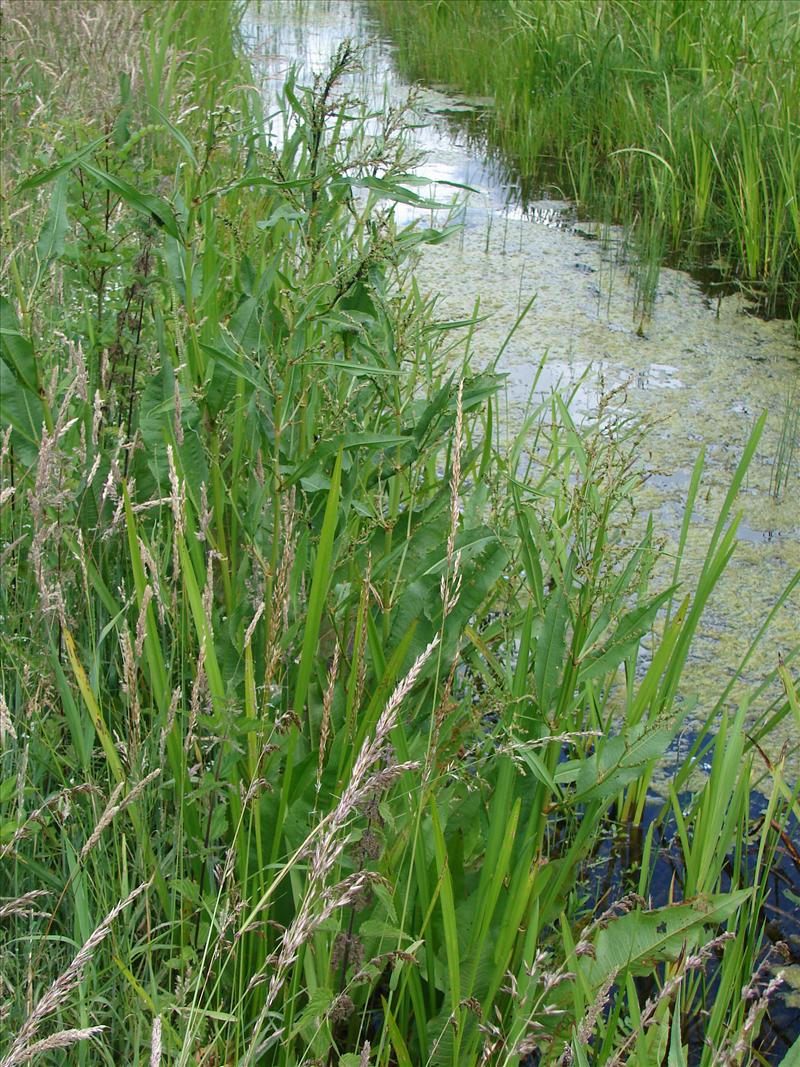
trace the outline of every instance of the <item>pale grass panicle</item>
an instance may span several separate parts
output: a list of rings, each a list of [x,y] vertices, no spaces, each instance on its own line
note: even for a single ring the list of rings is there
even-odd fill
[[[639,1029],[628,1036],[615,1051],[613,1056],[608,1060],[608,1067],[620,1067],[627,1062],[627,1055],[637,1039],[637,1033],[644,1032],[654,1021],[659,1007],[662,1003],[671,1001],[689,973],[703,968],[708,961],[728,942],[735,940],[736,935],[730,931],[726,931],[698,949],[695,953],[687,955],[677,966],[673,974],[669,976],[658,993],[648,999],[641,1012]],[[579,1033],[579,1040],[588,1041],[596,1024],[596,1016],[590,1031],[584,1033],[583,1028]]]
[[[177,471],[172,444],[167,446],[167,453],[169,473],[169,478],[171,489],[171,504],[176,538],[185,535],[185,510],[186,506],[185,491],[185,486]],[[179,555],[176,548],[175,559]]]
[[[6,485],[6,460],[11,458],[11,449],[10,445],[12,426],[9,425],[0,438],[0,507],[9,502],[15,494],[16,488],[11,480]],[[10,476],[11,470],[8,471]]]
[[[212,514],[208,500],[208,489],[205,481],[201,484],[200,505],[200,510],[198,518],[198,529],[196,532],[196,536],[199,541],[204,542],[207,540],[209,527],[212,519]]]
[[[318,751],[317,781],[316,785],[318,793],[321,786],[321,781],[324,765],[327,746],[331,731],[331,713],[334,699],[335,687],[339,667],[340,649],[338,641],[334,649],[334,653],[328,676],[327,683],[323,699],[323,707]]]
[[[243,647],[247,648],[250,646],[254,632],[260,620],[264,613],[266,605],[263,599],[259,604],[255,613],[245,632]]]
[[[5,747],[6,736],[12,741],[16,740],[17,734],[13,722],[12,716],[4,695],[0,691],[0,746]]]
[[[125,783],[119,783],[112,792],[102,813],[90,836],[82,847],[79,857],[81,863],[99,841],[104,831],[119,813],[136,803],[147,787],[157,779],[162,772],[159,766],[131,788],[127,795],[120,800],[120,795],[125,787]]]
[[[201,714],[210,714],[212,709],[211,704],[211,695],[205,665],[206,652],[205,642],[201,643],[194,679],[192,686],[190,704],[190,712],[186,735],[184,742],[184,749],[188,753],[195,741],[195,733],[198,720]]]
[[[14,899],[0,900],[0,920],[13,915],[41,916],[47,913],[40,912],[37,907],[39,901],[51,894],[46,890],[32,890]]]
[[[280,533],[281,555],[274,581],[269,609],[264,662],[265,662],[263,688],[265,696],[270,693],[273,682],[281,657],[280,634],[288,629],[291,596],[290,579],[294,563],[296,546],[294,533],[296,512],[295,503],[296,495],[293,487],[281,497]]]
[[[151,1044],[150,1067],[160,1067],[162,1060],[162,1023],[160,1015],[156,1015],[153,1020],[151,1036]]]
[[[82,109],[101,112],[115,96],[118,86],[118,70],[126,70],[134,81],[138,76],[139,46],[144,40],[143,12],[135,0],[117,0],[112,4],[90,0],[80,3],[69,0],[5,0],[3,15],[5,27],[3,57],[6,62],[19,61],[22,44],[33,45],[43,66],[52,73],[64,112],[80,116]],[[73,76],[77,64],[82,58],[85,62],[85,75],[79,78]]]
[[[95,792],[97,787],[89,783],[85,783],[61,790],[40,805],[25,818],[24,811],[24,783],[27,770],[27,750],[24,747],[18,770],[19,802],[17,814],[20,824],[11,837],[0,849],[0,859],[12,854],[18,844],[33,833],[36,827],[46,814],[56,812],[63,823],[69,818],[72,797]]]
[[[80,983],[85,970],[99,945],[104,941],[117,917],[137,899],[150,885],[149,881],[139,885],[112,909],[88,938],[66,969],[57,977],[31,1010],[15,1037],[5,1057],[0,1063],[0,1067],[14,1067],[27,1061],[35,1048],[44,1051],[42,1046],[46,1040],[58,1041],[59,1035],[34,1043],[34,1037],[46,1019],[61,1008]],[[73,1036],[68,1040],[69,1045],[101,1032],[96,1027],[90,1031],[68,1031]],[[48,1047],[65,1047],[56,1044]]]
[[[443,615],[448,616],[457,602],[461,584],[460,563],[460,552],[454,551],[460,515],[461,462],[463,428],[463,393],[464,383],[463,378],[458,383],[456,417],[452,447],[450,492],[450,519],[446,551],[446,568],[440,582],[440,595],[443,606]]]
[[[160,731],[158,752],[159,758],[159,765],[163,767],[165,759],[167,740],[174,727],[177,711],[182,695],[181,686],[173,688],[168,709],[166,722]],[[162,806],[162,821],[165,817],[165,808]]]
[[[134,649],[136,660],[141,660],[144,649],[144,644],[147,632],[147,616],[148,608],[154,596],[152,585],[148,582],[145,587],[141,600],[136,626],[136,633]]]
[[[149,579],[148,584],[152,585],[160,621],[163,627],[166,618],[164,602],[160,583],[158,566],[143,538],[137,536],[137,541],[140,554]],[[159,502],[167,503],[167,500]],[[137,634],[139,627],[137,622]]]
[[[721,1067],[739,1067],[747,1061],[757,1035],[759,1022],[777,993],[786,981],[785,971],[780,971],[763,985],[763,975],[770,963],[769,956],[753,975],[748,983],[741,991],[742,1001],[750,1004],[747,1014],[739,1031],[730,1035],[716,1054]]]
[[[27,1046],[21,1058],[8,1058],[2,1061],[2,1067],[13,1067],[17,1064],[28,1063],[37,1057],[51,1051],[69,1048],[80,1042],[90,1040],[100,1035],[106,1031],[108,1027],[100,1025],[84,1028],[76,1028],[59,1031],[47,1037],[38,1040]]]
[[[137,659],[134,655],[134,649],[130,631],[127,625],[120,631],[119,640],[123,665],[122,689],[127,698],[129,711],[130,728],[126,742],[130,761],[135,761],[140,739],[141,709],[139,699],[138,674]]]
[[[276,958],[269,962],[272,972],[266,997],[253,1031],[253,1037],[246,1062],[250,1063],[262,1043],[261,1032],[300,948],[334,912],[357,901],[374,876],[370,872],[359,871],[330,888],[327,882],[347,843],[346,829],[350,819],[358,810],[359,804],[373,792],[387,788],[399,775],[417,767],[416,763],[399,764],[374,771],[385,754],[387,741],[397,722],[400,707],[415,685],[424,666],[439,643],[438,634],[417,658],[408,673],[396,686],[380,715],[371,738],[366,738],[355,760],[348,783],[332,811],[320,821],[312,833],[316,839],[313,845],[306,891],[292,921],[283,934]]]

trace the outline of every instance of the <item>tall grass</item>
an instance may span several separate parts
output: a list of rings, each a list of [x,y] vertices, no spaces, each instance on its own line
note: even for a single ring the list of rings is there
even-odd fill
[[[195,4],[129,13],[139,52],[115,90],[73,86],[80,108],[61,112],[57,78],[31,54],[29,8],[21,4],[5,58],[14,158],[3,193],[7,261],[3,292],[0,664],[1,1063],[354,1064],[519,1064],[538,1052],[544,1063],[750,1063],[777,979],[769,975],[764,902],[779,843],[799,800],[780,760],[757,771],[755,737],[798,710],[791,652],[781,665],[784,696],[746,709],[704,708],[709,776],[694,785],[687,762],[647,833],[640,868],[604,896],[584,891],[587,863],[616,824],[642,825],[649,784],[684,716],[679,681],[705,606],[735,547],[735,502],[763,423],[743,454],[696,589],[650,590],[654,531],[629,550],[614,536],[635,497],[637,428],[608,419],[579,431],[559,397],[536,411],[509,453],[493,448],[499,378],[472,370],[466,349],[404,273],[415,247],[441,234],[394,222],[394,202],[421,204],[408,180],[402,117],[392,111],[378,125],[338,85],[358,57],[346,44],[312,87],[287,77],[268,140],[253,77],[236,54],[237,7]],[[657,901],[652,880],[662,831],[680,848],[682,877]],[[62,36],[114,34],[113,9],[92,5]],[[753,826],[748,801],[754,774],[766,781],[768,814]],[[697,1013],[705,1011],[702,1041],[689,1040]]]
[[[684,267],[717,267],[721,280],[735,280],[758,300],[767,314],[789,314],[797,321],[800,296],[800,236],[797,195],[800,178],[800,8],[796,3],[767,0],[607,0],[597,3],[586,0],[452,0],[373,0],[371,7],[397,44],[399,59],[413,76],[495,97],[496,112],[489,143],[509,157],[533,185],[552,183],[554,171],[562,190],[590,214],[628,225],[634,232],[633,247],[645,277],[662,260]]]

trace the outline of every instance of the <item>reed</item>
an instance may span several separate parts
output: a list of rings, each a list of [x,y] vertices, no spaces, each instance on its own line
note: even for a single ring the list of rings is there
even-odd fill
[[[633,228],[644,275],[659,261],[689,269],[714,265],[722,282],[735,281],[759,303],[765,314],[798,317],[800,258],[797,206],[800,92],[800,7],[792,1],[738,0],[722,3],[687,0],[556,0],[546,3],[530,0],[373,0],[370,7],[396,44],[400,62],[413,77],[496,98],[489,142],[534,189],[558,184],[558,194],[574,198],[584,213]]]

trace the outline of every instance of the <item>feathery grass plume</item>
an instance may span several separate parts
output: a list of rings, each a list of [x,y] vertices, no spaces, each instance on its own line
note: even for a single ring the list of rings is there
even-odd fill
[[[94,829],[82,848],[78,858],[83,861],[88,853],[95,845],[106,828],[120,809],[117,802],[125,786],[125,782],[119,782],[113,790],[99,819]]]
[[[742,1002],[752,1002],[743,1024],[739,1030],[729,1035],[722,1047],[716,1053],[716,1062],[723,1067],[741,1067],[749,1061],[753,1042],[757,1034],[760,1021],[769,1006],[770,1001],[786,979],[783,971],[778,972],[759,992],[760,973],[763,968],[759,968],[750,981],[742,990]]]
[[[184,748],[187,754],[194,743],[196,727],[200,714],[208,714],[211,710],[210,690],[205,665],[206,651],[205,640],[203,640],[200,647],[195,676],[192,686],[190,704],[190,712],[186,735],[184,742]]]
[[[708,960],[723,946],[729,941],[735,940],[736,935],[731,931],[726,931],[703,946],[696,952],[683,958],[676,970],[667,980],[657,994],[649,998],[641,1012],[639,1025],[636,1030],[629,1034],[607,1062],[607,1067],[621,1067],[627,1060],[631,1047],[645,1030],[654,1022],[657,1011],[661,1004],[671,1000],[689,973],[703,968]],[[587,1044],[594,1031],[598,1016],[595,1012],[590,1025],[579,1030],[578,1039],[582,1044]]]
[[[158,567],[152,554],[142,538],[137,535],[137,541],[140,554],[149,579],[148,585],[152,586],[158,610],[159,620],[163,626],[165,622],[165,605],[160,584]],[[166,498],[158,503],[170,503],[172,498]],[[137,635],[138,633],[138,622],[137,624]]]
[[[16,740],[17,735],[13,723],[9,707],[2,692],[0,692],[0,745],[5,746],[6,734],[12,741]]]
[[[184,443],[184,436],[182,416],[182,403],[179,377],[177,367],[174,376],[174,432],[177,444],[182,447]]]
[[[257,609],[252,619],[245,632],[243,646],[245,648],[249,647],[251,643],[253,635],[258,624],[265,611],[265,601],[262,600],[259,604]]]
[[[253,1030],[250,1048],[244,1063],[250,1063],[262,1044],[261,1032],[300,948],[333,913],[357,899],[374,876],[367,872],[359,871],[332,888],[327,888],[327,880],[345,848],[346,838],[343,832],[361,802],[372,793],[384,791],[400,774],[418,767],[416,763],[395,764],[381,770],[373,771],[383,757],[388,739],[397,722],[400,706],[415,685],[424,666],[439,643],[438,634],[417,658],[406,676],[397,684],[377,722],[371,738],[366,738],[354,763],[350,778],[334,809],[320,821],[314,832],[316,839],[311,855],[306,893],[292,921],[283,934],[278,954],[271,962],[272,972],[266,997]]]
[[[177,686],[172,692],[166,721],[160,732],[158,753],[160,766],[164,765],[166,750],[167,739],[173,728],[178,707],[182,694],[181,687]]]
[[[84,971],[98,947],[107,937],[116,918],[127,908],[150,886],[151,882],[147,881],[138,886],[113,908],[92,933],[67,967],[40,998],[22,1025],[5,1056],[0,1063],[0,1067],[14,1067],[25,1062],[30,1056],[34,1036],[46,1019],[61,1008],[82,980]]]
[[[210,630],[213,628],[213,622],[212,611],[214,599],[214,576],[213,563],[218,554],[212,550],[207,552],[206,571],[206,580],[202,595],[202,603],[206,619]]]
[[[265,648],[264,689],[265,699],[269,698],[274,676],[281,656],[279,633],[287,630],[289,622],[290,592],[290,579],[295,556],[296,547],[294,534],[296,490],[293,486],[281,499],[280,542],[282,547],[281,556],[269,606],[269,618]]]
[[[160,1067],[162,1059],[162,1023],[160,1015],[156,1015],[153,1020],[151,1038],[151,1044],[150,1067]]]
[[[463,426],[463,393],[464,383],[463,378],[458,381],[456,417],[452,450],[450,492],[450,521],[448,533],[446,553],[446,568],[440,583],[440,596],[443,606],[443,614],[447,617],[457,602],[461,584],[460,565],[461,552],[455,552],[455,545],[460,515],[461,461]]]
[[[124,787],[125,783],[119,783],[112,792],[104,810],[90,836],[82,847],[79,858],[82,863],[97,843],[104,831],[118,814],[136,802],[147,787],[162,774],[160,766],[151,772],[134,786],[121,801],[117,803],[120,793]]]
[[[120,631],[119,638],[123,664],[123,672],[122,689],[127,698],[130,716],[130,730],[127,737],[126,745],[129,765],[133,765],[136,762],[140,740],[140,730],[141,712],[137,680],[138,668],[130,632],[127,625]]]
[[[92,1039],[109,1029],[105,1026],[93,1026],[88,1028],[63,1030],[35,1042],[26,1048],[24,1055],[24,1061],[29,1062],[36,1057],[51,1051],[71,1047],[79,1042]],[[11,1062],[22,1063],[22,1059]]]
[[[200,509],[198,519],[198,529],[196,532],[196,536],[199,541],[204,542],[207,540],[208,532],[212,518],[212,513],[209,505],[207,485],[204,480],[201,486],[200,497]]]
[[[11,436],[13,427],[9,424],[0,438],[0,508],[14,497],[16,490],[14,483],[14,470],[13,455],[11,449]],[[6,473],[7,460],[8,462],[8,485]]]
[[[323,878],[342,851],[343,843],[339,844],[338,849],[334,846],[335,834],[345,823],[347,818],[382,779],[386,780],[387,771],[378,771],[371,780],[366,778],[383,756],[388,738],[396,724],[400,706],[415,685],[424,666],[438,645],[440,638],[437,634],[419,655],[406,676],[396,686],[377,722],[371,740],[366,738],[353,765],[350,779],[335,808],[326,819],[328,824],[327,833],[322,835],[317,843],[312,861],[311,872],[312,881],[318,878]]]
[[[32,890],[15,899],[4,900],[0,900],[0,919],[6,918],[13,915],[41,915],[46,913],[36,912],[34,905],[42,898],[50,895],[47,890]]]
[[[78,795],[95,792],[97,788],[89,783],[85,783],[59,792],[36,808],[17,828],[9,841],[4,845],[0,847],[0,859],[12,853],[16,845],[31,834],[37,822],[40,822],[46,813],[56,810],[60,810],[63,818],[73,795]],[[20,797],[20,804],[18,810],[18,817],[22,818],[24,809],[23,804],[25,774],[27,769],[27,757],[24,749],[18,772],[18,790]]]
[[[176,538],[185,535],[185,485],[179,477],[176,467],[172,445],[167,446],[168,467],[171,490],[170,498],[174,524]],[[176,550],[173,558],[178,559],[178,554]]]
[[[146,635],[146,630],[147,610],[154,595],[152,584],[147,583],[141,598],[141,604],[137,619],[135,641],[134,649],[137,660],[141,660],[143,652]]]
[[[317,793],[320,789],[326,750],[330,734],[331,714],[339,665],[340,648],[337,640],[335,647],[333,658],[328,675],[327,684],[323,699],[323,710],[320,731],[316,785]]]

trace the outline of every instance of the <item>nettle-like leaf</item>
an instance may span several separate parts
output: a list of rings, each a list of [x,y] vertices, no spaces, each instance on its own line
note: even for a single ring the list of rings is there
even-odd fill
[[[582,957],[578,963],[582,976],[592,990],[598,990],[611,976],[621,976],[626,972],[636,975],[651,972],[656,963],[667,960],[675,960],[684,950],[705,943],[709,929],[728,921],[751,898],[752,888],[734,892],[700,896],[688,901],[647,911],[634,911],[610,921],[593,938],[594,955]]]

